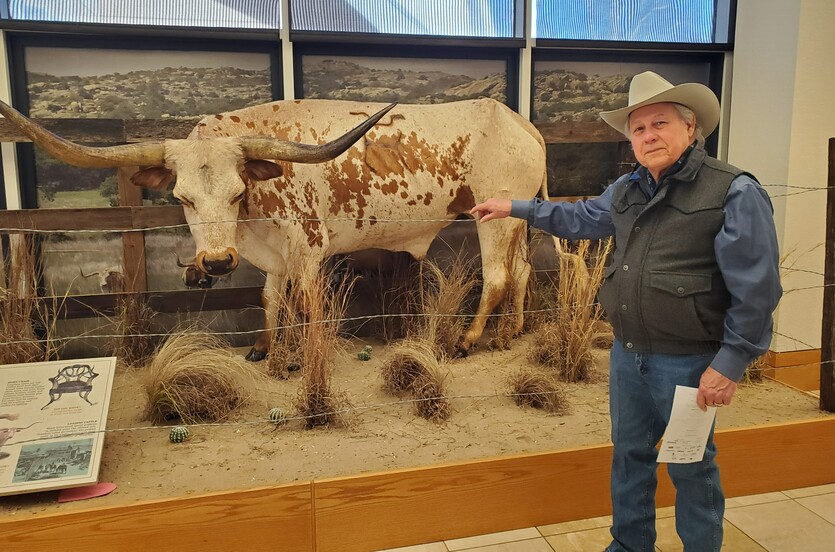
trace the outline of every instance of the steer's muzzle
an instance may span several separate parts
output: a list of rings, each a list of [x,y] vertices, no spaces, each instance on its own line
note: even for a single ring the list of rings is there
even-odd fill
[[[234,248],[227,248],[225,254],[217,255],[210,255],[204,251],[199,252],[196,257],[195,262],[196,266],[206,274],[213,277],[222,276],[230,273],[236,269],[239,263],[239,256],[237,252]]]

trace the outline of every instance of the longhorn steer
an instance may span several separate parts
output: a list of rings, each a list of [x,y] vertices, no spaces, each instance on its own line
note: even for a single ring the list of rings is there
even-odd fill
[[[79,269],[81,276],[85,278],[90,278],[96,276],[99,278],[99,287],[103,293],[120,293],[126,291],[126,284],[125,277],[119,266],[112,266],[100,271],[96,271],[89,274],[85,274],[82,269]]]
[[[89,148],[69,143],[44,130],[2,103],[0,110],[46,151],[72,164],[93,167],[127,165],[144,167],[132,177],[135,184],[161,190],[177,177],[173,193],[181,202],[196,245],[195,266],[212,277],[234,271],[241,255],[268,274],[264,295],[268,328],[276,314],[270,291],[283,289],[287,281],[307,288],[322,261],[331,255],[373,248],[407,252],[422,259],[439,230],[486,198],[532,197],[546,187],[545,144],[531,123],[497,101],[486,99],[435,105],[399,105],[376,128],[385,108],[352,132],[345,133],[359,121],[382,108],[382,104],[320,100],[280,101],[208,117],[199,122],[187,139],[104,148]],[[483,292],[476,314],[460,345],[465,351],[481,336],[488,316],[508,295],[517,309],[514,321],[517,332],[522,329],[522,306],[530,268],[526,259],[525,222],[510,218],[477,227],[482,260]],[[263,358],[271,335],[263,332],[247,358]],[[325,143],[342,134],[340,148]]]

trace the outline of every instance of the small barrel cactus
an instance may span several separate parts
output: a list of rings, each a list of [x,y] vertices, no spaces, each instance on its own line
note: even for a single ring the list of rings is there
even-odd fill
[[[359,352],[357,356],[359,360],[363,361],[367,361],[371,359],[371,354],[368,352],[363,350]]]
[[[185,441],[189,436],[189,429],[184,426],[176,426],[171,428],[169,435],[169,441],[173,443],[180,443]]]
[[[284,412],[279,408],[272,408],[268,414],[270,422],[276,425],[282,425],[287,423],[287,418]]]
[[[365,345],[363,349],[364,352],[371,353],[373,349],[371,345]]]

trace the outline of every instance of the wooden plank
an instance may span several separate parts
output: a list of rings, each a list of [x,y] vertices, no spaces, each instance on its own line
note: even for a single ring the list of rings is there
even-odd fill
[[[611,513],[609,487],[610,445],[562,451],[320,481],[314,481],[314,508],[317,550],[363,551],[396,547],[594,517]],[[835,482],[835,422],[833,418],[761,427],[719,431],[716,437],[725,492],[728,497],[763,493]],[[674,493],[665,469],[660,469],[657,505],[662,507],[674,504]],[[367,527],[369,519],[386,519],[386,524],[376,524],[373,531],[357,531],[357,527]]]
[[[824,277],[821,362],[820,369],[820,409],[835,413],[835,138],[830,138],[829,143],[828,172],[828,186],[826,212],[825,241],[825,266]]]
[[[313,552],[313,525],[311,483],[305,483],[255,490],[230,492],[190,498],[181,498],[61,514],[26,516],[23,520],[5,516],[0,522],[0,548],[5,552],[29,552],[39,550],[60,550],[65,552],[118,551],[176,550],[184,552],[204,552],[213,550],[244,551],[264,551],[289,550],[301,552]]]
[[[766,356],[766,363],[773,368],[794,367],[809,364],[819,364],[821,360],[821,351],[818,349],[806,349],[808,350],[777,352],[769,350]]]
[[[747,428],[725,430],[717,433],[716,438],[723,488],[727,497],[740,496],[835,483],[835,425],[835,416],[813,420]]]
[[[0,232],[16,231],[17,229],[58,231],[63,230],[124,230],[150,228],[186,223],[182,207],[178,205],[169,206],[125,207],[114,207],[71,209],[38,209],[16,210],[0,210]]]
[[[616,131],[603,121],[593,121],[591,122],[562,122],[534,123],[534,125],[542,134],[546,144],[565,143],[615,142],[623,142],[627,141],[622,133]]]
[[[611,446],[599,446],[553,453],[548,453],[480,461],[444,466],[318,481],[314,482],[316,550],[338,550],[342,552],[368,551],[469,536],[602,515],[609,510],[609,468],[611,461]],[[374,525],[374,531],[356,531],[375,519],[387,521]]]

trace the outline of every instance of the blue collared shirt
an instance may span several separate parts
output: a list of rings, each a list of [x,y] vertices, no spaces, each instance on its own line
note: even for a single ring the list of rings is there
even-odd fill
[[[773,324],[772,315],[782,294],[779,278],[779,252],[771,202],[766,192],[755,180],[744,174],[733,179],[725,200],[723,227],[714,240],[714,248],[718,265],[731,297],[731,305],[726,313],[723,338],[720,349],[710,364],[713,368],[734,381],[739,381],[750,363],[767,351],[771,341]],[[528,220],[529,225],[565,239],[603,239],[614,235],[615,230],[610,213],[612,194],[615,186],[611,185],[598,197],[575,202],[525,201],[513,200],[511,216]],[[646,185],[651,182],[651,177],[640,179],[642,168],[621,178],[641,180],[641,188],[650,199],[656,191]]]

